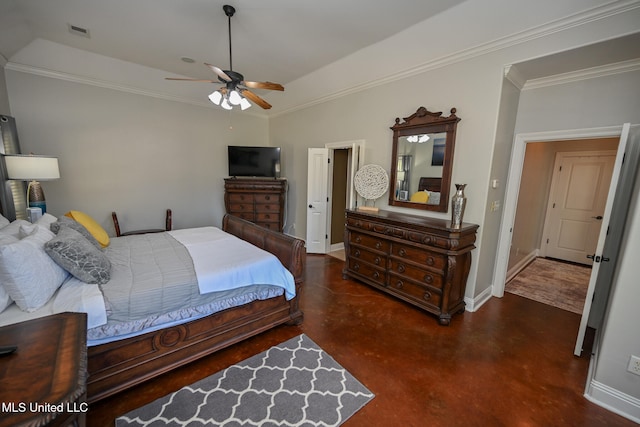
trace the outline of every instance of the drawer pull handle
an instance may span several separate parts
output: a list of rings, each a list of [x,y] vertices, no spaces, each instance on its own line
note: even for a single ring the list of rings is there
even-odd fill
[[[433,281],[433,276],[428,274],[427,273],[424,277],[424,281],[429,284],[431,284]]]
[[[359,250],[355,250],[354,255],[354,256],[358,258],[358,256],[359,258],[361,254]]]
[[[270,200],[270,196],[268,194],[266,197],[265,195],[265,200]]]
[[[430,300],[432,295],[431,294],[429,291],[425,291],[425,293],[423,297],[424,299],[428,301]]]
[[[402,257],[405,257],[406,255],[406,251],[404,249],[400,249],[399,251],[399,255]]]
[[[381,246],[381,242],[376,242],[376,243],[375,245],[376,249],[380,249],[382,245]]]
[[[380,275],[379,272],[375,271],[372,276],[373,276],[374,279],[379,279]]]
[[[426,261],[427,265],[431,265],[430,266],[434,265],[435,261],[433,257],[429,256],[431,257],[428,257]]]
[[[400,264],[397,269],[399,273],[404,273],[406,269],[404,265],[402,264]]]
[[[380,265],[381,260],[380,257],[376,257],[374,261],[374,262],[376,265]]]
[[[360,267],[361,266],[357,263],[356,263],[353,268],[354,268],[355,271],[359,271]]]
[[[403,288],[403,282],[402,280],[398,280],[396,284],[396,288],[401,289]]]
[[[358,236],[355,238],[355,242],[357,243],[360,243],[361,242],[361,238],[362,237]]]

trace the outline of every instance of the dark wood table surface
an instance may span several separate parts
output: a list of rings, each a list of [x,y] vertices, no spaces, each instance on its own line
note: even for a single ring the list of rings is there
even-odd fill
[[[13,354],[0,356],[0,426],[84,425],[87,411],[86,396],[87,361],[86,336],[87,315],[83,313],[61,313],[2,327],[0,329],[0,346],[18,345],[17,351]]]

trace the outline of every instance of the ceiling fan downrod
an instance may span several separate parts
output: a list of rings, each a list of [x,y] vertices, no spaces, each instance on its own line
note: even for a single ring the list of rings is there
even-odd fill
[[[232,59],[232,52],[231,29],[231,18],[235,13],[236,11],[234,7],[229,5],[225,5],[224,4],[223,9],[225,13],[228,18],[228,26],[229,48],[229,64],[231,72],[233,70]]]

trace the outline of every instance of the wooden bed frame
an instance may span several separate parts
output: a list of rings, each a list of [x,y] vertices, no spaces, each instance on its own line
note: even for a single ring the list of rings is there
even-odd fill
[[[281,324],[301,324],[303,317],[298,305],[298,299],[304,277],[306,250],[302,240],[260,227],[248,221],[229,215],[224,216],[222,229],[274,254],[293,275],[296,283],[296,297],[289,301],[283,296],[262,301],[257,301],[210,315],[201,319],[131,338],[88,348],[88,374],[87,391],[89,403],[95,402],[234,344]]]

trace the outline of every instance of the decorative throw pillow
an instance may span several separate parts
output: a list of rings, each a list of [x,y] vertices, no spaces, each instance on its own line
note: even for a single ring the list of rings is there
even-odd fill
[[[85,213],[78,211],[73,210],[66,213],[65,216],[73,219],[83,225],[93,236],[100,244],[103,248],[108,246],[110,242],[109,236],[105,230],[91,217]]]
[[[56,217],[48,213],[44,213],[43,216],[36,221],[35,224],[40,225],[48,229],[50,229],[50,225],[58,220],[57,219]]]
[[[106,284],[110,279],[110,275],[111,263],[104,253],[93,245],[83,236],[77,231],[67,227],[62,227],[59,231],[56,237],[45,244],[45,251],[54,261],[77,278],[87,283],[94,284]]]
[[[50,226],[51,231],[58,235],[60,229],[65,227],[70,228],[78,232],[83,236],[98,249],[102,249],[102,246],[84,226],[78,222],[68,217],[64,216],[59,218],[56,222],[52,223]]]
[[[30,312],[34,311],[46,304],[56,291],[68,277],[68,273],[51,259],[44,250],[44,246],[41,242],[47,238],[42,227],[35,227],[34,231],[28,236],[16,242],[0,246],[0,281],[8,294],[16,303],[20,309]]]

